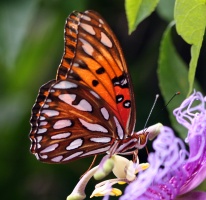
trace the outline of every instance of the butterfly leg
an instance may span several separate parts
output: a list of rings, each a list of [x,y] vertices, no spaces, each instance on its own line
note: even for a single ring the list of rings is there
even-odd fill
[[[116,153],[119,143],[116,139],[114,142],[112,141],[113,144],[112,145],[111,147],[107,153],[110,157],[115,154],[116,154]]]
[[[96,160],[97,156],[98,155],[95,155],[92,161],[92,162],[89,167],[83,175],[81,175],[80,179],[89,171],[90,171]]]
[[[137,149],[133,151],[133,163],[136,163],[137,162],[138,154],[138,149]]]

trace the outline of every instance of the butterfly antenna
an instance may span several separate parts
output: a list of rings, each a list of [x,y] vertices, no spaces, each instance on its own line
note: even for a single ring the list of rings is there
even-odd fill
[[[159,98],[159,97],[158,93],[155,98],[154,102],[151,109],[146,121],[143,129],[144,130],[146,131],[147,128],[146,127],[151,116],[153,110],[158,98]]]
[[[170,99],[164,107],[163,107],[161,111],[165,109],[168,105],[174,98],[175,97],[178,95],[180,95],[180,92],[176,92]]]
[[[159,95],[157,94],[154,101],[153,105],[147,118],[146,122],[144,126],[144,129],[143,129],[146,133],[147,128],[146,127],[151,116],[151,114],[153,110],[158,98],[159,98]],[[178,92],[180,91],[176,92],[164,106],[161,110],[161,111],[165,110],[165,109],[174,98],[175,97],[178,95],[180,95],[180,92]],[[160,112],[155,116],[156,118],[160,113]]]
[[[144,129],[144,132],[146,132],[148,128],[146,127],[151,116],[153,110],[158,98],[159,98],[159,97],[158,93],[156,96],[153,104],[149,114],[145,123],[144,127],[143,131]],[[180,92],[176,92],[170,99],[167,103],[165,106],[164,104],[164,107],[160,110],[163,111],[174,98],[175,97],[180,94]],[[148,149],[147,146],[145,146],[147,154],[149,155]]]

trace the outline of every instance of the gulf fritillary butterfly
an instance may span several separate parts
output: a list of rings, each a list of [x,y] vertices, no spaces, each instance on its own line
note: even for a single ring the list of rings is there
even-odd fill
[[[140,148],[144,146],[147,139],[148,133],[134,134],[134,128],[136,119],[135,104],[131,81],[121,48],[117,39],[105,20],[97,13],[93,11],[78,12],[74,11],[67,19],[65,27],[65,42],[64,53],[56,75],[56,79],[50,81],[41,87],[35,103],[32,109],[30,138],[31,140],[31,152],[36,156],[38,160],[49,163],[64,163],[88,156],[95,155],[107,152],[111,155],[128,151],[133,148]]]

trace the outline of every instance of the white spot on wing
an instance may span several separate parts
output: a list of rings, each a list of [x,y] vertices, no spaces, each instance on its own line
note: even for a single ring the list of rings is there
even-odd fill
[[[67,161],[79,156],[80,155],[84,152],[82,151],[78,152],[77,152],[69,156],[62,160],[63,161]]]
[[[44,116],[40,116],[39,120],[40,119],[41,120],[45,120],[45,117]]]
[[[91,155],[97,154],[105,152],[109,150],[110,146],[106,146],[108,147],[101,148],[91,151],[90,151],[86,153],[81,156],[82,157],[86,156]]]
[[[48,122],[44,121],[45,122],[40,122],[40,124],[38,125],[43,126],[47,125]]]
[[[82,146],[83,142],[83,140],[79,138],[80,139],[77,139],[71,142],[70,145],[69,144],[66,148],[66,150],[71,150],[76,149],[81,146]]]
[[[66,127],[70,127],[72,124],[71,120],[60,120],[56,121],[56,122],[53,127],[55,129],[61,129]]]
[[[90,93],[97,98],[100,99],[100,96],[95,92],[91,90]]]
[[[72,134],[68,132],[66,133],[62,133],[51,136],[51,139],[64,139],[70,136]]]
[[[66,89],[77,88],[77,84],[67,81],[61,81],[53,86],[55,87],[53,88],[60,89]]]
[[[117,132],[120,139],[123,139],[124,133],[122,128],[117,118],[114,116],[115,124],[116,122]]]
[[[92,55],[94,51],[93,47],[85,40],[81,38],[79,38],[82,43],[83,43],[82,47],[85,52],[86,53],[91,56],[92,56]]]
[[[85,15],[82,15],[82,18],[87,21],[91,21],[91,18]]]
[[[44,104],[43,108],[49,108],[49,105],[48,104]]]
[[[72,103],[76,98],[76,94],[62,94],[58,96],[59,99],[70,105],[72,105]]]
[[[36,139],[37,142],[39,143],[42,139],[44,137],[40,136],[37,136]]]
[[[120,83],[122,86],[126,85],[128,83],[125,77]]]
[[[77,62],[73,63],[73,66],[78,67],[79,67],[79,63],[75,63]],[[70,71],[71,73],[71,70]],[[73,71],[72,70],[72,72],[73,72]]]
[[[38,129],[37,134],[40,134],[46,132],[48,130],[45,128],[41,128],[43,129]]]
[[[60,144],[55,143],[57,144],[53,144],[47,147],[40,152],[41,153],[47,153],[55,150],[59,145]]]
[[[93,131],[97,131],[101,132],[108,133],[108,130],[102,126],[98,124],[95,124],[87,122],[82,119],[79,118],[79,120],[83,126],[84,126],[89,130]]]
[[[101,137],[97,138],[90,138],[91,141],[99,143],[107,143],[111,141],[111,138],[109,137]]]
[[[81,23],[80,25],[84,30],[92,35],[95,35],[95,32],[92,26],[87,24]]]
[[[60,96],[59,94],[59,99],[60,99],[66,103],[77,109],[82,111],[86,111],[90,112],[92,111],[92,107],[90,103],[84,99],[81,100],[78,105],[74,105],[71,103],[75,100],[76,96],[75,94],[61,94]]]
[[[101,24],[105,24],[104,23],[102,19],[99,19],[99,21]]]
[[[92,107],[90,103],[84,99],[82,99],[79,103],[79,104],[75,106],[77,109],[84,111],[90,111],[91,112],[92,111]]]
[[[101,43],[110,48],[112,47],[112,42],[111,41],[105,33],[101,32],[101,41],[100,39]]]
[[[53,158],[52,157],[51,161],[56,162],[60,162],[63,157],[64,156],[58,156]]]
[[[47,159],[48,157],[48,155],[44,155],[40,156],[42,159]]]
[[[40,159],[38,154],[37,153],[33,154],[35,155],[37,160],[39,160]]]
[[[41,112],[45,114],[49,117],[58,116],[59,114],[59,112],[55,110],[51,110],[47,109],[48,110],[44,110]]]
[[[108,110],[104,107],[103,107],[100,109],[102,114],[104,118],[104,119],[108,120],[109,118],[109,114]]]

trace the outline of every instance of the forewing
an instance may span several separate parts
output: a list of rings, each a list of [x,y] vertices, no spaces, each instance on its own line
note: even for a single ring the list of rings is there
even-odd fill
[[[133,132],[136,118],[135,105],[133,90],[127,67],[124,58],[120,45],[114,34],[104,19],[97,13],[93,11],[85,11],[84,13],[74,12],[68,17],[65,27],[65,51],[57,73],[57,80],[73,79],[87,86],[94,91],[112,107],[112,109],[116,111],[116,115],[124,129],[125,137]]]

